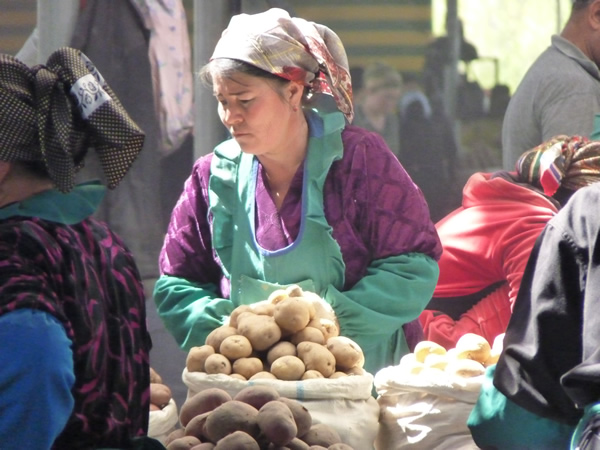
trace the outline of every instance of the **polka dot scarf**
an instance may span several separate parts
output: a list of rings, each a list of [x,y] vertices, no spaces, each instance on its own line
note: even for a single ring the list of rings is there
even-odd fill
[[[560,186],[573,191],[590,184],[600,181],[600,141],[589,141],[586,137],[559,135],[524,153],[517,162],[516,167],[519,177],[523,181],[543,190],[546,195],[550,196],[554,195]]]
[[[75,174],[83,165],[83,160],[88,148],[92,147],[98,154],[109,188],[114,188],[125,175],[141,150],[144,142],[144,133],[129,116],[116,96],[89,59],[79,50],[65,47],[53,52],[45,65],[38,65],[31,68],[9,55],[0,54],[0,161],[16,161],[43,162],[57,189],[68,193],[74,186]]]

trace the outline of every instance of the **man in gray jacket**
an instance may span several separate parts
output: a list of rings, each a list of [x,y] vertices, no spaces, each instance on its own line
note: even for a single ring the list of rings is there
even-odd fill
[[[504,119],[502,133],[503,166],[505,170],[514,170],[515,163],[522,153],[559,134],[590,136],[594,127],[594,116],[600,112],[600,0],[574,0],[570,17],[560,35],[552,36],[551,46],[540,55],[527,72],[510,101]]]

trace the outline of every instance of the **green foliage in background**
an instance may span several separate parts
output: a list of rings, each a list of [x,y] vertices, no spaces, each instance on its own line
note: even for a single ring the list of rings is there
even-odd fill
[[[498,82],[509,86],[512,94],[526,71],[538,55],[548,47],[551,35],[560,31],[571,11],[571,0],[458,0],[458,15],[463,21],[465,39],[476,47],[480,57],[498,58]],[[483,88],[492,88],[496,82],[493,64],[486,60],[473,62],[468,72],[470,79],[478,81]],[[434,35],[445,35],[446,0],[432,0],[432,26]]]

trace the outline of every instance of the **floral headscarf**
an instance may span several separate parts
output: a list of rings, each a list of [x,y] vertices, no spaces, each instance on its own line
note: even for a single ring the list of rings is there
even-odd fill
[[[91,61],[80,50],[64,47],[51,54],[46,64],[30,68],[10,55],[0,54],[0,161],[14,161],[43,162],[56,187],[64,193],[73,189],[76,171],[84,164],[82,160],[88,146],[93,147],[98,154],[110,188],[114,188],[126,173],[142,148],[145,135],[130,117]]]
[[[593,183],[600,181],[600,141],[591,141],[587,138],[580,136],[573,136],[559,135],[524,153],[516,163],[516,169],[521,180],[542,189],[546,195],[551,196],[555,194],[560,186],[573,191]]]
[[[313,93],[325,93],[333,96],[339,109],[351,123],[353,117],[352,90],[347,55],[340,39],[332,30],[325,26],[299,18],[292,18],[284,9],[272,8],[265,12],[251,15],[247,14],[240,14],[232,17],[216,46],[211,59],[224,58],[234,59],[246,62],[275,75],[293,81],[299,81],[310,87]]]

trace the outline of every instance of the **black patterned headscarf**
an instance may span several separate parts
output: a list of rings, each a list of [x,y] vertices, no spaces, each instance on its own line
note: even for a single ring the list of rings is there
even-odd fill
[[[89,147],[94,148],[99,157],[109,188],[114,188],[124,176],[143,147],[144,133],[130,117],[116,96],[90,60],[79,50],[65,47],[53,52],[45,65],[38,65],[31,68],[9,55],[0,54],[0,161],[43,162],[57,189],[68,193],[74,186],[76,173],[83,165],[83,159]]]

